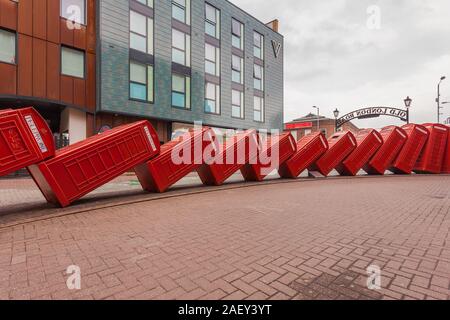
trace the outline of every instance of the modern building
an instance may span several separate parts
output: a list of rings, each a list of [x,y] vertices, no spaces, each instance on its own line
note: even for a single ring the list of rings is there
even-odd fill
[[[204,125],[227,129],[283,129],[283,37],[279,33],[277,20],[266,25],[229,2],[222,0],[127,0],[120,1],[96,0],[0,0],[0,109],[32,105],[46,118],[55,134],[67,136],[71,143],[118,125],[142,119],[150,120],[164,142],[170,139],[175,132],[189,128],[196,121],[202,121]]]
[[[328,138],[332,136],[336,131],[336,120],[315,114],[311,113],[303,117],[289,122],[284,125],[284,130],[292,133],[298,140],[307,135],[313,133],[320,131]],[[349,131],[353,133],[357,133],[361,130],[351,122],[346,122],[338,131]]]

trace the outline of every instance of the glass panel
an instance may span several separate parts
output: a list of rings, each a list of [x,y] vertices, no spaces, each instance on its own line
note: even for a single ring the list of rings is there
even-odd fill
[[[236,106],[240,106],[241,104],[241,92],[236,90],[232,90],[232,104]]]
[[[185,63],[185,54],[184,52],[174,48],[172,50],[172,61],[179,64],[184,65]]]
[[[254,88],[260,90],[262,90],[261,85],[261,80],[255,79],[254,80]]]
[[[147,89],[146,85],[139,84],[135,83],[130,83],[130,97],[134,99],[145,100],[147,100]]]
[[[146,37],[141,36],[133,33],[130,33],[130,48],[143,52],[147,52],[147,41]]]
[[[261,122],[261,112],[257,111],[254,111],[254,121]]]
[[[232,34],[237,36],[240,37],[241,35],[241,23],[236,20],[233,19],[232,22]]]
[[[205,7],[206,13],[206,19],[212,22],[216,23],[216,8],[208,4],[206,4],[206,9]]]
[[[260,59],[262,59],[262,55],[261,50],[260,48],[254,47],[254,56]]]
[[[236,83],[241,83],[241,72],[237,72],[239,71],[232,70],[232,81]]]
[[[261,109],[261,98],[255,96],[254,99],[254,109],[260,111]]]
[[[205,45],[205,57],[207,60],[214,61],[215,63],[216,57],[216,48],[213,46],[207,43]]]
[[[3,30],[0,30],[0,61],[2,61],[8,63],[16,63],[16,34],[14,33]]]
[[[207,83],[206,86],[206,91],[205,95],[206,99],[215,100],[216,100],[216,85],[211,83]]]
[[[62,48],[62,57],[61,66],[62,74],[75,77],[84,78],[84,52],[63,47]]]
[[[172,46],[179,49],[184,51],[186,48],[185,33],[179,31],[175,29],[172,29]]]
[[[143,15],[140,14],[133,11],[130,11],[130,30],[141,35],[146,36],[147,34],[147,18]]]
[[[178,4],[182,7],[185,8],[186,6],[186,0],[174,0],[172,1]]]
[[[148,89],[147,87],[148,94],[147,96],[149,101],[154,101],[154,80],[153,82],[154,75],[154,71],[153,66],[148,66],[148,73],[147,71],[148,77],[147,75],[148,81],[147,79]]]
[[[261,44],[262,37],[259,33],[255,32],[254,33],[254,46],[260,48],[262,47],[262,42]]]
[[[67,19],[76,23],[83,24],[84,26],[85,22],[85,10],[86,0],[61,0],[61,16]]]
[[[172,90],[174,91],[181,92],[185,92],[185,77],[176,75],[173,75],[172,78]]]
[[[205,112],[212,113],[216,113],[216,105],[215,101],[209,100],[205,100]]]
[[[212,75],[216,75],[216,64],[212,62],[208,61],[205,61],[205,72]]]
[[[232,43],[233,47],[240,49],[242,49],[241,46],[241,39],[238,37],[234,35],[232,35]]]
[[[186,16],[185,9],[182,8],[175,4],[173,4],[172,7],[172,17],[177,20],[182,21],[180,22],[186,23]]]
[[[208,22],[205,22],[205,30],[206,34],[207,34],[215,38],[216,36],[216,27],[215,25]]]
[[[262,67],[258,65],[254,65],[254,77],[258,79],[261,79],[262,77]]]
[[[232,117],[238,118],[242,118],[241,109],[241,108],[242,107],[238,106],[233,105],[232,108]]]
[[[172,92],[172,104],[174,107],[185,108],[185,94],[182,93]]]
[[[147,34],[148,50],[147,54],[148,53],[153,55],[154,45],[153,39],[154,37],[154,23],[153,19],[149,18],[148,19],[148,32]]]
[[[131,62],[130,65],[130,81],[135,82],[141,83],[142,84],[146,84],[147,82],[147,73],[146,66],[144,65],[133,62]]]
[[[241,61],[242,59],[238,56],[233,55],[232,58],[232,67],[234,70],[241,71]]]
[[[191,81],[190,77],[187,77],[185,78],[186,82],[186,108],[189,109],[191,108]]]

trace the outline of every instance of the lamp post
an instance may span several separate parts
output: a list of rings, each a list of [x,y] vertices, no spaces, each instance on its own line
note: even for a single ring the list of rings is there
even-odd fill
[[[340,112],[337,108],[336,109],[333,113],[334,113],[335,121],[335,134],[338,130],[338,123],[337,123]]]
[[[440,84],[443,83],[441,82],[447,78],[444,76],[442,76],[438,84],[437,91],[437,96],[436,100],[437,104],[437,115],[438,123],[440,123],[441,109],[442,109],[440,105]]]
[[[313,106],[313,108],[317,109],[317,131],[320,132],[320,108],[316,106]]]
[[[412,99],[408,96],[404,101],[406,109],[407,109],[407,124],[411,123],[410,122],[410,114],[409,114],[412,101]]]

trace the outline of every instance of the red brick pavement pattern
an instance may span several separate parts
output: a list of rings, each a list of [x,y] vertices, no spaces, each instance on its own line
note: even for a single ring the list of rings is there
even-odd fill
[[[450,269],[450,176],[424,177],[334,180],[268,185],[167,199],[47,219],[5,228],[0,226],[0,299],[328,299],[450,299]],[[82,273],[81,291],[71,291],[67,289],[65,269],[70,265],[79,265]],[[382,291],[368,290],[366,268],[370,265],[378,265],[382,270]]]

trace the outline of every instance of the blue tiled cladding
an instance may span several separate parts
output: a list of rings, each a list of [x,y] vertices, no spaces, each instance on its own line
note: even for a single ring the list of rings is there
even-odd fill
[[[154,104],[143,103],[129,100],[129,0],[99,0],[99,40],[100,52],[98,65],[100,85],[98,86],[99,96],[98,109],[103,111],[181,122],[203,121],[205,125],[242,129],[252,128],[263,129],[282,129],[283,121],[283,84],[284,80],[283,67],[284,48],[283,37],[231,3],[223,0],[212,0],[206,1],[221,10],[221,115],[213,115],[204,113],[204,22],[205,0],[191,0],[191,40],[192,82],[191,86],[192,104],[191,111],[171,108],[171,0],[154,0],[155,42],[154,56],[155,62],[155,99]],[[231,117],[231,23],[233,17],[245,24],[245,119],[236,119]],[[260,123],[253,121],[253,30],[265,35],[265,123]],[[272,40],[282,44],[280,55],[276,59],[272,45]]]

